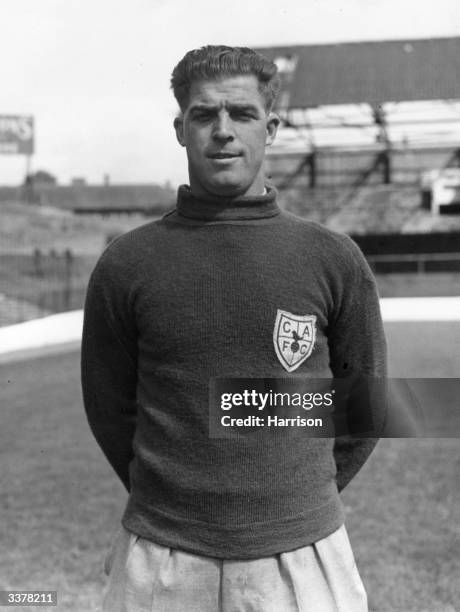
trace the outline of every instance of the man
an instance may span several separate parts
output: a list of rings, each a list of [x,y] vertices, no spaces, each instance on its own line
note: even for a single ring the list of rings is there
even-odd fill
[[[338,493],[361,468],[376,440],[335,441],[330,438],[313,439],[304,435],[282,436],[210,436],[209,416],[214,407],[210,390],[216,378],[321,378],[385,375],[385,346],[374,279],[359,250],[349,238],[279,210],[276,191],[264,183],[264,149],[274,141],[279,121],[272,109],[279,83],[275,65],[248,48],[210,46],[187,53],[173,71],[172,86],[181,111],[174,124],[178,141],[187,151],[190,186],[179,187],[176,211],[116,239],[105,251],[91,276],[86,303],[82,355],[82,376],[85,406],[93,434],[129,493],[121,530],[105,566],[110,576],[105,611],[284,611],[296,610],[361,612],[368,606],[343,523],[343,513]]]

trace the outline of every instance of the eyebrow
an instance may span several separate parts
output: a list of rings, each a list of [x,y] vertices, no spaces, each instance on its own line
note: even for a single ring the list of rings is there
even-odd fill
[[[225,106],[229,111],[252,112],[257,114],[259,109],[255,106],[251,104],[240,103],[231,103]],[[220,106],[216,105],[196,104],[191,107],[189,113],[201,112],[207,112],[219,110]]]

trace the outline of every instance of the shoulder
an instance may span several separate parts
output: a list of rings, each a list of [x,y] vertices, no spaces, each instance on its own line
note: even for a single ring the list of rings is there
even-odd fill
[[[302,218],[283,210],[283,216],[287,224],[298,234],[301,241],[314,257],[316,261],[321,262],[326,269],[333,271],[335,270],[343,274],[361,275],[372,281],[373,275],[362,252],[356,243],[350,236],[330,229],[319,223]]]
[[[161,230],[161,224],[164,218],[160,218],[137,227],[116,237],[105,249],[101,256],[101,259],[108,259],[121,254],[136,253],[150,244],[152,240]]]
[[[98,261],[97,266],[109,267],[114,266],[116,267],[134,264],[140,259],[144,259],[154,244],[157,238],[161,233],[161,224],[164,218],[161,218],[142,225],[120,235],[113,239],[104,249]]]
[[[90,284],[102,283],[108,285],[113,284],[118,285],[131,282],[137,275],[142,263],[152,256],[151,251],[157,240],[162,219],[158,219],[140,226],[120,235],[111,241],[105,248],[99,258],[91,275]]]

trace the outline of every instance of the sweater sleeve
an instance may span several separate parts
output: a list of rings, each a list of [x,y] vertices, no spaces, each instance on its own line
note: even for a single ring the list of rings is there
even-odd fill
[[[335,438],[334,453],[337,469],[337,485],[340,492],[352,480],[367,460],[376,445],[385,420],[385,380],[380,382],[375,379],[386,379],[386,343],[380,309],[378,293],[373,275],[359,248],[348,237],[346,239],[351,256],[351,266],[344,280],[340,303],[330,330],[328,339],[330,355],[330,364],[333,375],[337,378],[351,377],[352,383],[349,404],[358,401],[366,401],[365,410],[371,411],[375,436],[371,438],[343,436]],[[349,405],[347,410],[353,410],[353,405]]]
[[[124,277],[120,272],[122,268],[111,263],[106,251],[99,261],[90,279],[85,303],[81,361],[81,373],[84,407],[91,430],[102,451],[128,491],[130,487],[129,476],[129,465],[133,457],[133,441],[136,425],[137,347],[135,323],[130,311],[129,300],[129,280],[125,271]]]

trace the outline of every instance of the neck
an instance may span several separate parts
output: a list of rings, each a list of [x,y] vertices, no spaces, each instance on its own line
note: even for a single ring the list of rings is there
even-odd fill
[[[192,219],[211,220],[232,220],[259,219],[277,216],[281,212],[276,200],[277,192],[273,187],[268,186],[263,194],[255,196],[224,197],[211,195],[195,195],[187,185],[181,185],[178,190],[177,209],[179,215]]]

